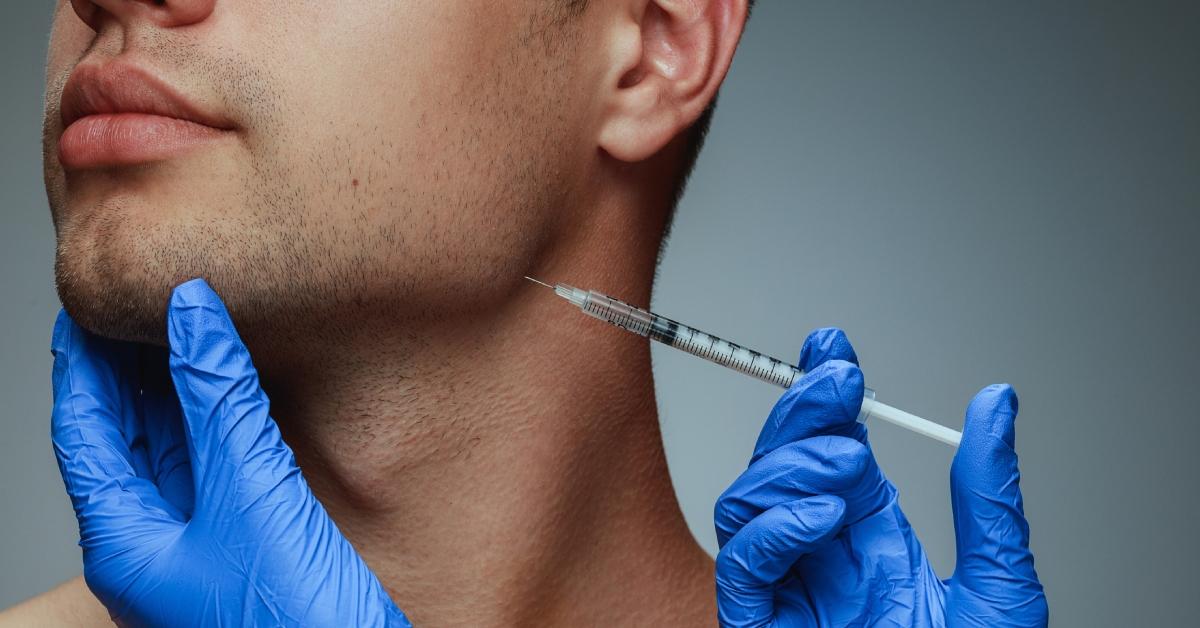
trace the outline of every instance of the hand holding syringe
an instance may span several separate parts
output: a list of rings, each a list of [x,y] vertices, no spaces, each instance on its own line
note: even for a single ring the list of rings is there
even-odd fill
[[[787,389],[804,374],[802,370],[786,362],[757,352],[594,291],[586,291],[563,284],[550,285],[526,276],[531,281],[554,290],[557,295],[567,300],[587,314],[626,330]],[[876,401],[874,391],[866,387],[858,421],[863,422],[873,416],[931,438],[958,447],[962,433]]]

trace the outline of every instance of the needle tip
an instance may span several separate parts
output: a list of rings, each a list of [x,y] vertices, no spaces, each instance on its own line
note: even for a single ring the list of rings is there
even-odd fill
[[[525,276],[525,279],[545,287],[553,289],[553,286],[550,285],[529,276]]]

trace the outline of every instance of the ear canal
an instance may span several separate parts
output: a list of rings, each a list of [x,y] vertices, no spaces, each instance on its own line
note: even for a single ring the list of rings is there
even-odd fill
[[[639,65],[624,75],[618,83],[618,89],[626,89],[634,86],[641,82],[645,77],[645,72],[642,66]]]

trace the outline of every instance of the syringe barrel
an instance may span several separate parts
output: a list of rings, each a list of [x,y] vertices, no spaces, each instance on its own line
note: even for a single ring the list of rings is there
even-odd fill
[[[655,316],[644,310],[594,291],[588,291],[580,304],[581,310],[586,314],[642,336],[650,336]]]
[[[791,364],[634,306],[595,291],[584,291],[572,288],[564,292],[566,297],[578,304],[582,311],[595,318],[717,364],[787,389],[805,373],[801,369]],[[869,417],[875,396],[874,390],[866,388],[858,420],[865,423]]]

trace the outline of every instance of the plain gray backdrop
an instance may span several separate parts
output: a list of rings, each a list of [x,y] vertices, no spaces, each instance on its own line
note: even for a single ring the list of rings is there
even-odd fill
[[[1053,622],[1061,626],[1178,626],[1200,614],[1197,488],[1192,454],[1200,432],[1196,400],[1200,253],[1200,4],[1184,2],[804,2],[761,0],[725,87],[710,140],[678,215],[653,304],[659,312],[791,360],[810,329],[831,324],[847,329],[879,399],[960,429],[967,399],[986,383],[1009,381],[1019,392],[1018,449],[1037,570],[1046,587]],[[58,305],[52,283],[53,236],[39,165],[42,71],[51,2],[8,2],[0,29],[4,113],[0,135],[0,608],[80,573],[77,531],[49,446],[49,335]],[[656,346],[654,356],[665,439],[679,496],[696,536],[712,550],[711,509],[716,497],[744,468],[757,433],[779,390]],[[954,543],[947,482],[952,449],[885,425],[874,425],[871,438],[883,468],[901,490],[903,506],[943,577],[954,570]]]

